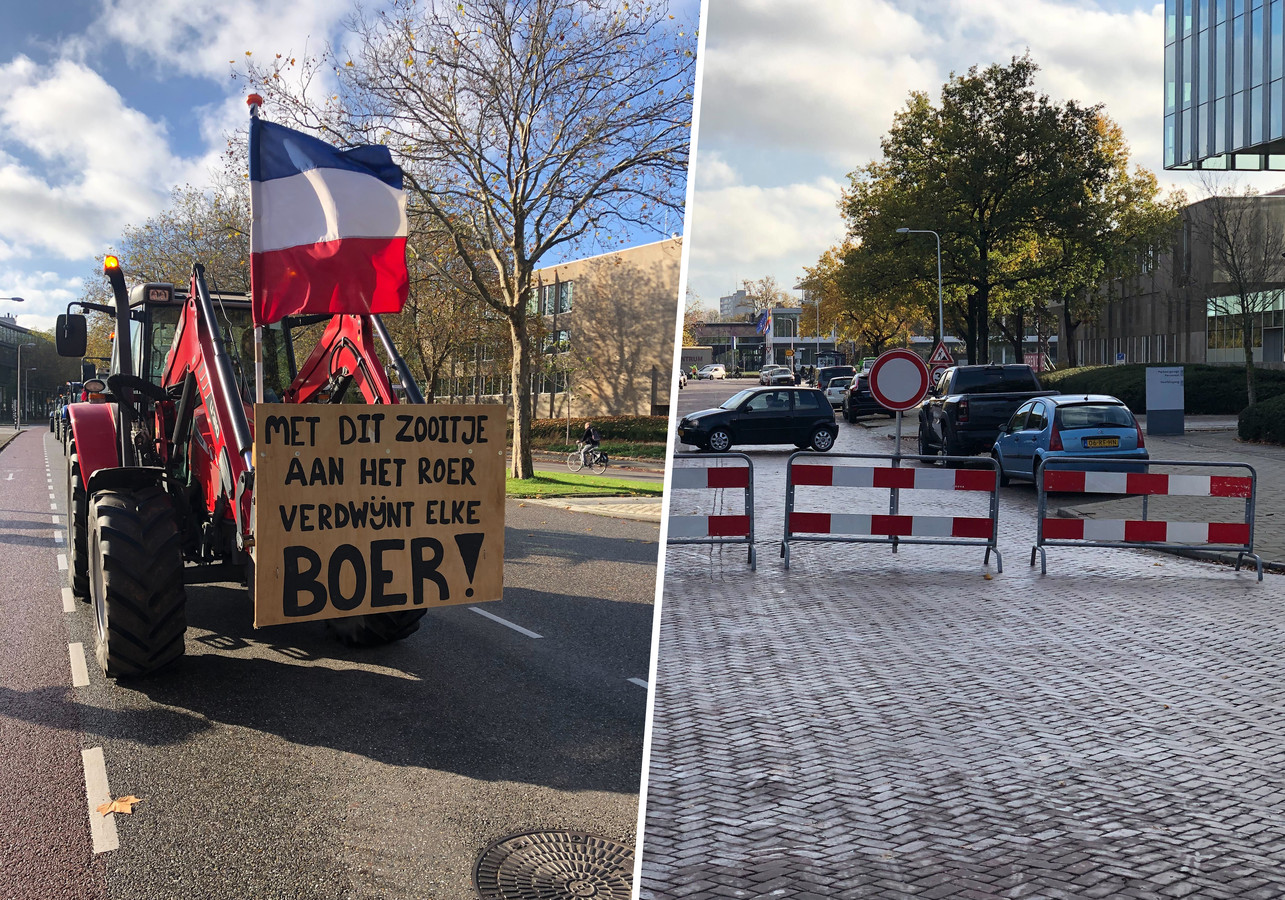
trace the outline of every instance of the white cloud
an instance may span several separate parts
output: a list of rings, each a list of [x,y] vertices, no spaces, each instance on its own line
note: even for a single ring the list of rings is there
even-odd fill
[[[0,68],[0,79],[7,87],[0,99],[0,139],[16,153],[0,155],[0,238],[16,253],[28,253],[35,249],[67,258],[89,258],[118,236],[126,222],[140,222],[163,206],[170,186],[191,173],[191,164],[171,155],[165,127],[126,105],[118,92],[93,70],[65,59],[42,68],[27,57],[19,57]]]
[[[352,0],[223,0],[217,3],[194,3],[189,0],[106,0],[97,30],[117,40],[134,54],[151,57],[158,67],[191,75],[227,79],[230,59],[242,64],[248,51],[268,59],[275,53],[319,52],[339,21],[354,11]]]
[[[704,299],[711,299],[734,290],[741,281],[773,274],[788,290],[803,273],[802,264],[813,264],[823,249],[843,238],[844,228],[836,206],[841,184],[830,178],[811,183],[769,187],[732,185],[699,192],[691,215],[692,233],[700,235],[700,241],[693,241],[689,269],[689,282]]]
[[[80,278],[72,278],[47,270],[33,270],[0,265],[0,293],[7,297],[22,297],[25,302],[19,303],[0,301],[0,313],[13,314],[20,326],[41,330],[47,330],[53,327],[57,315],[65,312],[66,304],[81,297],[83,283]]]

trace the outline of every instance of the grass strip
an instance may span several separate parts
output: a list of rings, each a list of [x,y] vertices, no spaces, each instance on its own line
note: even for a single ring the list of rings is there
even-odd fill
[[[603,476],[562,473],[538,472],[531,479],[516,479],[506,476],[506,492],[509,497],[526,498],[644,496],[663,496],[663,484],[611,478]]]

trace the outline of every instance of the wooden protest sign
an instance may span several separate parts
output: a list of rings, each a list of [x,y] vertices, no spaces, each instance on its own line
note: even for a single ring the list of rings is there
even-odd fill
[[[506,421],[503,407],[494,405],[255,404],[255,627],[261,626],[501,599],[503,586]]]

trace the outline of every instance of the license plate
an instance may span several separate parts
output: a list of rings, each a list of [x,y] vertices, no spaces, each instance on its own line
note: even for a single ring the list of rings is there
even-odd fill
[[[1119,437],[1099,437],[1097,438],[1088,438],[1083,441],[1086,448],[1119,448]]]

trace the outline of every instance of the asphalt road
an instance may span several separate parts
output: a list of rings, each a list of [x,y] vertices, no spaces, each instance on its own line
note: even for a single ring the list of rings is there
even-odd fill
[[[463,606],[429,612],[417,634],[391,646],[353,651],[329,640],[319,624],[253,629],[245,591],[229,585],[189,587],[187,655],[174,669],[146,680],[116,683],[105,680],[94,661],[92,610],[79,602],[65,614],[58,563],[65,499],[62,451],[45,430],[23,433],[0,454],[2,644],[7,662],[0,669],[0,750],[5,756],[0,819],[0,897],[209,898],[472,898],[471,871],[484,846],[519,831],[571,828],[633,844],[650,653],[658,525],[507,504],[505,599],[478,608],[504,623]],[[101,748],[111,795],[143,798],[131,816],[113,815],[119,848],[94,854],[82,749]],[[72,685],[76,643],[83,645],[88,685]]]

